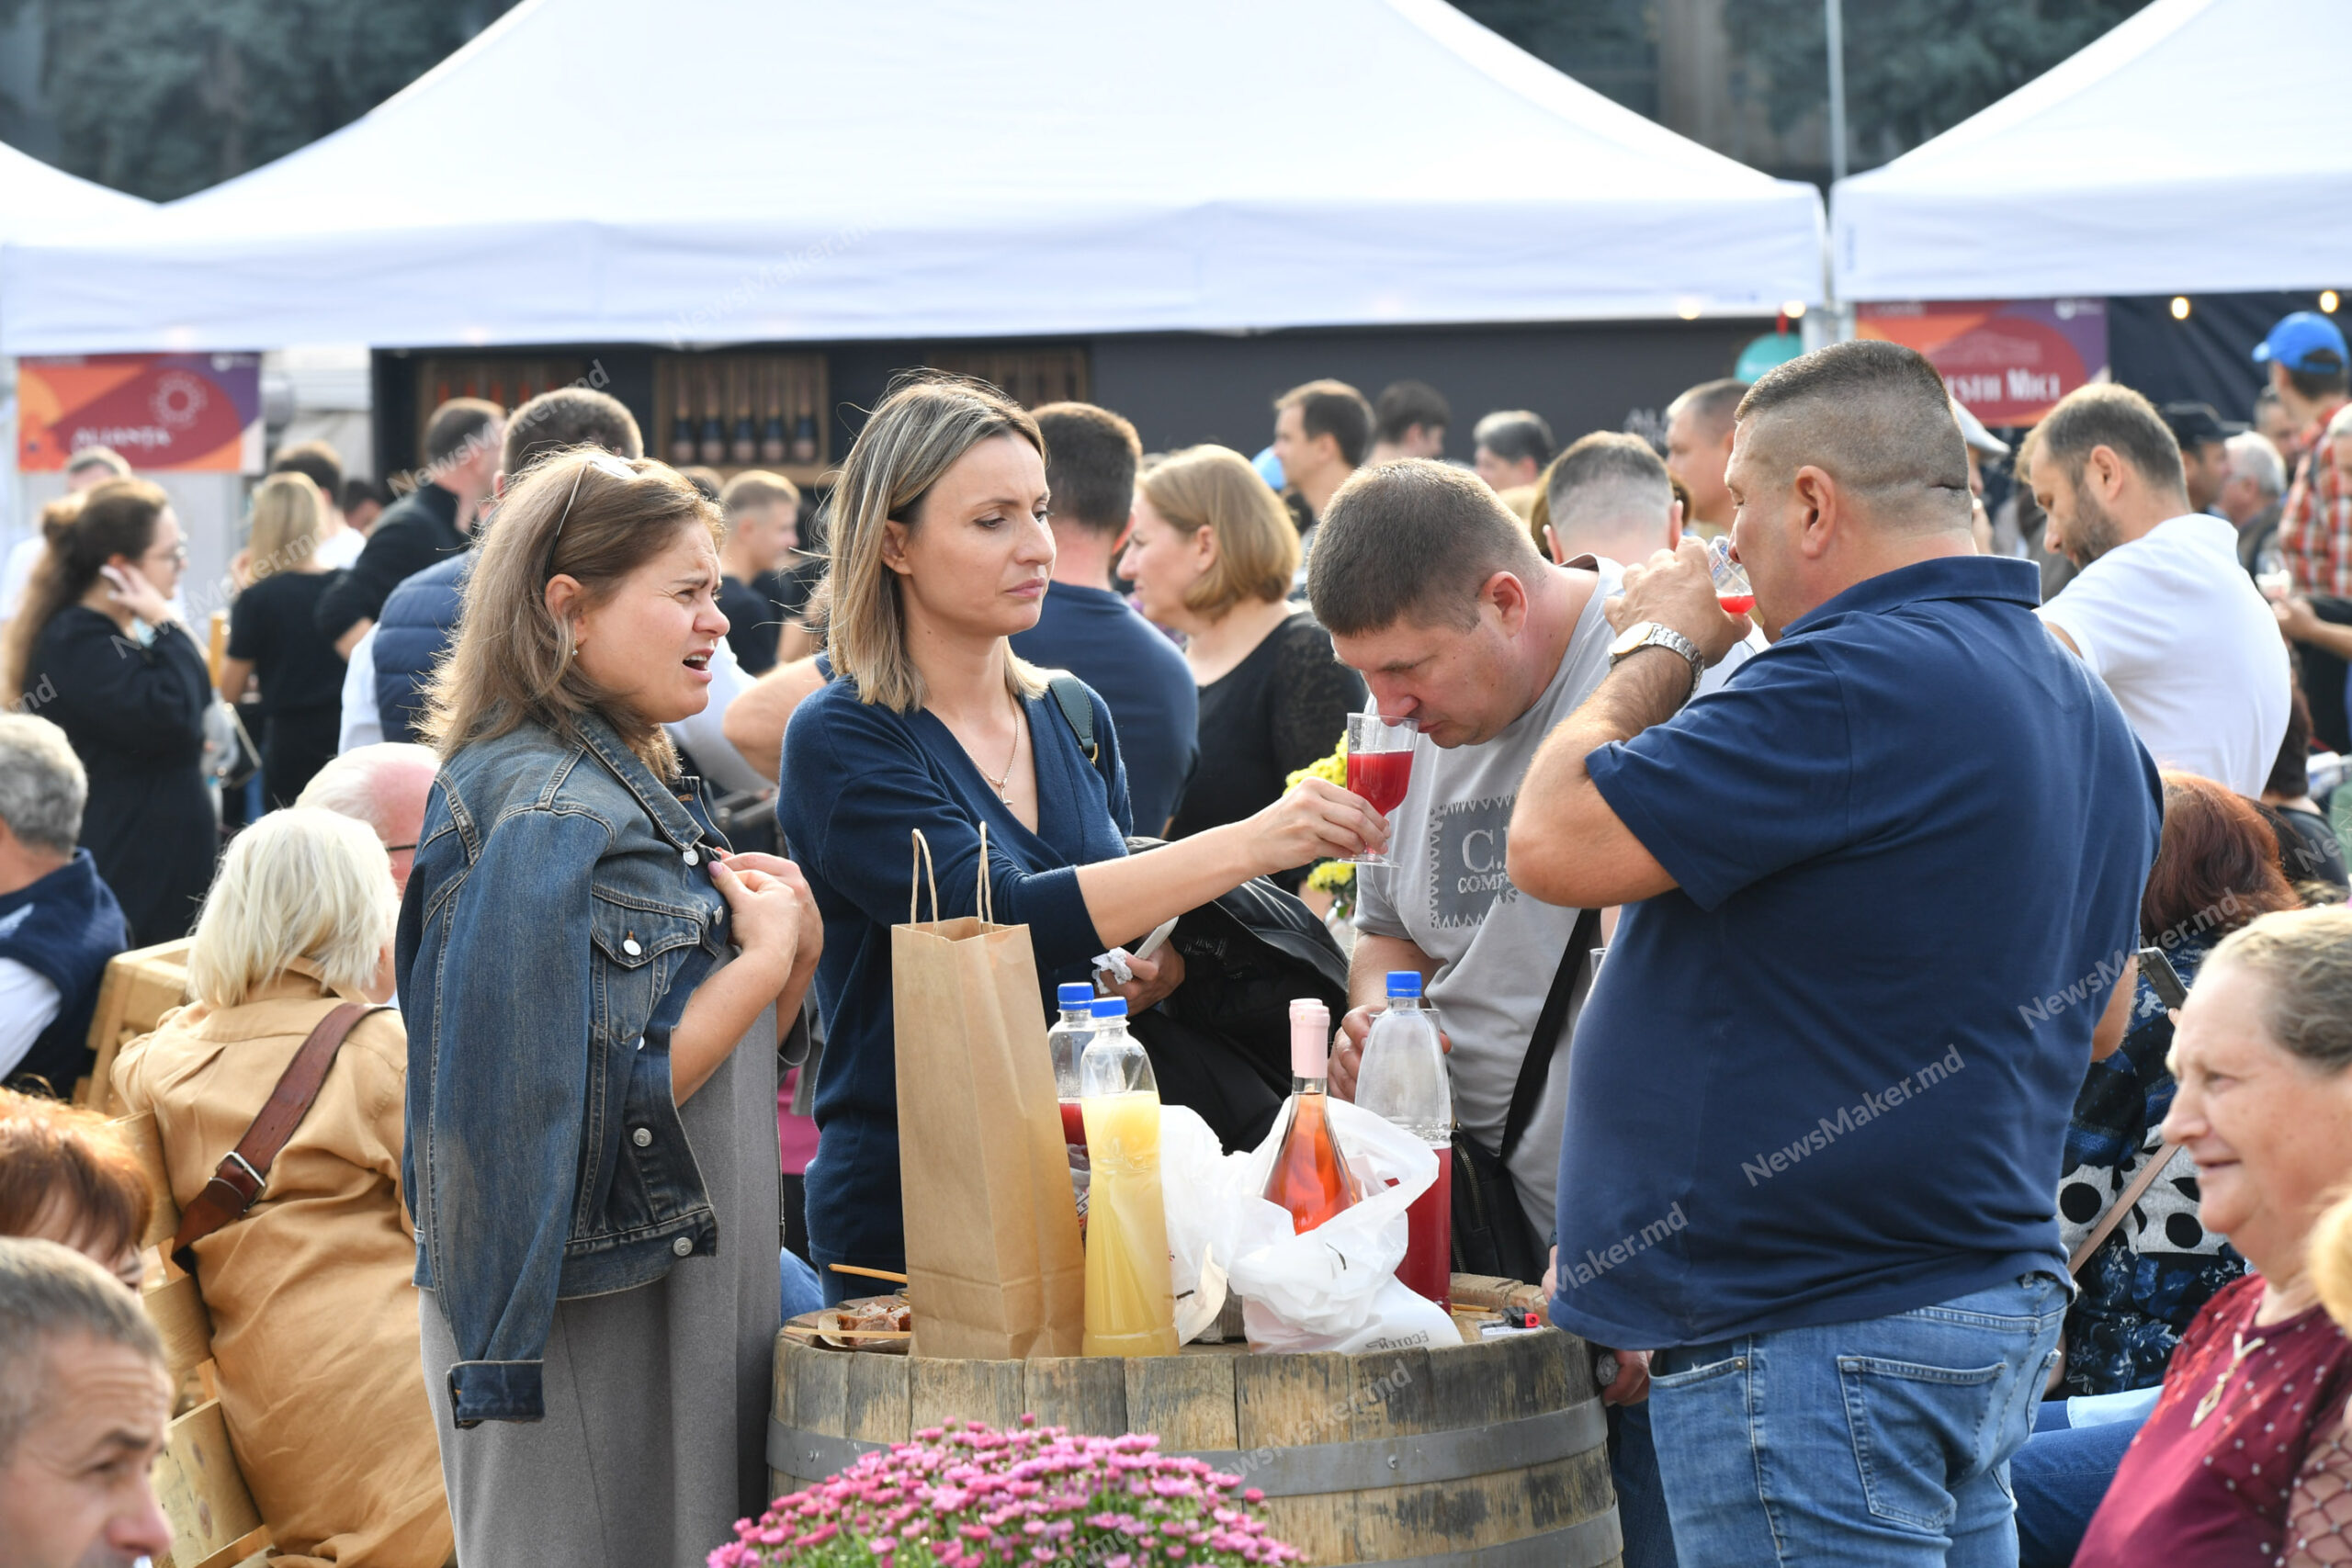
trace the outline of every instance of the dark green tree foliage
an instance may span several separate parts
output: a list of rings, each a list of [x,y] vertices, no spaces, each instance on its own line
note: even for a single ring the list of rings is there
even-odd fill
[[[511,0],[45,0],[42,97],[57,123],[64,168],[106,185],[159,200],[185,196],[270,161],[348,124],[446,57],[506,8]],[[0,0],[0,25],[8,22],[28,0]]]
[[[1842,9],[1849,155],[1855,169],[1880,164],[1933,137],[2038,76],[2141,8],[2146,0],[1845,0]],[[1734,51],[1763,83],[1768,113],[1776,130],[1787,130],[1809,113],[1825,109],[1827,89],[1825,10],[1822,0],[1727,0],[1724,21]]]
[[[1658,115],[1657,59],[1648,0],[1453,0],[1457,7],[1487,28],[1587,85],[1643,114],[1655,118]]]

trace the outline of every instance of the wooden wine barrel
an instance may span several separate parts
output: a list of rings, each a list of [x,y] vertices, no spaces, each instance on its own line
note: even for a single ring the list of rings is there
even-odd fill
[[[1026,1414],[1081,1434],[1157,1433],[1163,1451],[1194,1454],[1267,1495],[1260,1511],[1271,1531],[1324,1565],[1390,1563],[1416,1568],[1599,1568],[1619,1562],[1623,1545],[1606,1457],[1604,1420],[1585,1342],[1554,1328],[1473,1344],[1367,1355],[1250,1353],[1244,1345],[1192,1346],[1177,1357],[974,1361],[834,1350],[779,1336],[768,1450],[772,1483],[778,1496],[843,1470],[863,1454],[926,1428],[973,1420],[1005,1428]]]

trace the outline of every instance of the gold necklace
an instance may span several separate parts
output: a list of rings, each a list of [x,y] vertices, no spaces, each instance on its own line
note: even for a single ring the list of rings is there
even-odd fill
[[[2213,1414],[2223,1399],[2227,1383],[2245,1357],[2267,1343],[2266,1337],[2258,1337],[2250,1342],[2245,1340],[2243,1333],[2233,1333],[2233,1352],[2232,1359],[2216,1380],[2211,1389],[2202,1397],[2193,1412],[2189,1424],[2193,1429]]]
[[[1012,750],[1002,773],[988,781],[1004,804],[1011,805],[1008,790],[1010,777],[1018,759],[1023,729],[1020,710],[1016,705]]]

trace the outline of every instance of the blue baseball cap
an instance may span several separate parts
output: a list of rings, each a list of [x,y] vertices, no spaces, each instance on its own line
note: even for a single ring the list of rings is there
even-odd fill
[[[2312,311],[2297,311],[2281,318],[2264,342],[2254,347],[2252,357],[2256,363],[2277,362],[2294,371],[2325,375],[2341,374],[2352,361],[2343,332],[2327,316]]]

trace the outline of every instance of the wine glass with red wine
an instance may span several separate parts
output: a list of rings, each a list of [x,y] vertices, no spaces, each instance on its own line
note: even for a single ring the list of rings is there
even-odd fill
[[[1385,817],[1404,800],[1408,786],[1418,731],[1417,722],[1409,718],[1389,720],[1372,711],[1348,716],[1347,787]],[[1354,858],[1358,866],[1393,866],[1396,863],[1384,853],[1366,853]]]
[[[1744,568],[1730,558],[1731,544],[1727,536],[1719,536],[1707,544],[1709,561],[1719,603],[1727,615],[1743,615],[1752,611],[1756,598]]]

